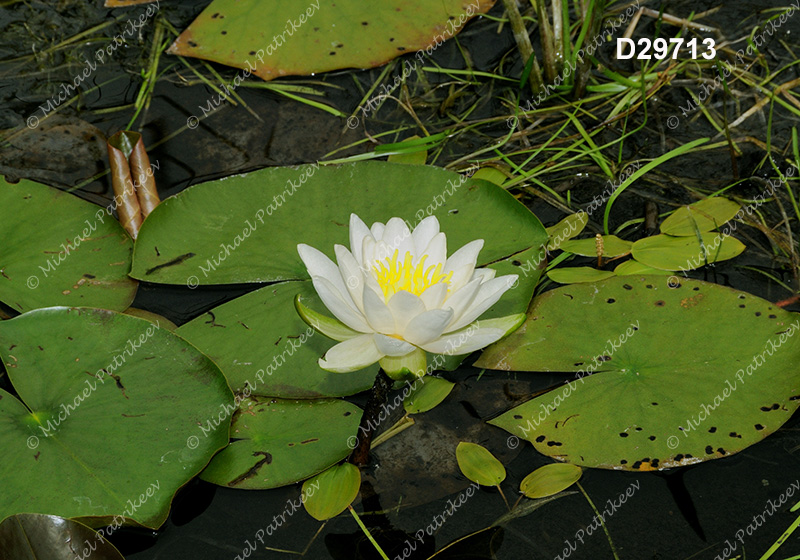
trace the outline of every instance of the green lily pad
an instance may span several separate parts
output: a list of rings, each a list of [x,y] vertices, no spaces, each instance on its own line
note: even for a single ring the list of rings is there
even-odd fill
[[[478,484],[488,486],[495,486],[500,484],[506,477],[506,473],[505,469],[498,459],[484,447],[475,443],[465,442],[460,442],[456,449],[456,457],[460,469],[466,478]]]
[[[201,475],[202,479],[223,486],[247,489],[269,489],[301,481],[324,470],[345,458],[354,446],[352,442],[356,436],[362,412],[358,407],[345,401],[334,399],[310,400],[285,400],[253,397],[243,400],[231,426],[232,443],[215,457]]]
[[[5,518],[0,525],[0,558],[11,560],[35,560],[39,559],[56,560],[73,560],[87,557],[91,560],[124,560],[124,558],[111,543],[89,527],[76,521],[52,515],[29,513],[21,513]]]
[[[4,482],[3,499],[0,503],[0,517],[23,512],[47,513],[81,519],[92,526],[119,525],[122,517],[145,527],[158,528],[166,518],[173,494],[206,466],[212,455],[228,443],[227,429],[204,434],[197,428],[211,419],[228,422],[222,412],[233,406],[233,397],[221,372],[208,358],[178,336],[145,320],[104,310],[59,307],[32,311],[0,324],[0,352],[10,380],[20,399],[0,389],[0,445],[5,451],[0,458],[0,477]]]
[[[271,168],[194,186],[161,202],[144,223],[134,246],[133,277],[155,283],[200,285],[308,279],[308,274],[296,250],[297,243],[306,243],[334,258],[334,243],[349,246],[349,216],[354,212],[368,224],[398,216],[414,226],[430,214],[438,217],[442,231],[447,234],[448,254],[480,236],[486,242],[479,256],[479,266],[493,263],[534,247],[538,250],[546,243],[547,235],[540,221],[510,194],[496,185],[437,168],[384,162],[361,162],[347,165],[323,167],[314,165],[297,168]],[[510,297],[524,299],[521,291],[509,290]],[[482,225],[476,232],[475,223]]]
[[[121,311],[130,306],[138,284],[128,277],[132,250],[132,241],[113,216],[104,209],[62,191],[28,180],[10,183],[0,175],[0,237],[3,241],[0,251],[0,301],[21,312],[44,307],[61,305],[98,307]]]
[[[724,234],[714,233],[701,233],[703,245],[696,237],[677,237],[662,234],[638,240],[632,245],[632,252],[634,259],[645,265],[658,269],[672,271],[682,271],[695,269],[711,263],[730,259],[738,256],[746,248],[738,239]]]
[[[741,210],[741,205],[731,200],[720,197],[713,197],[704,199],[695,203],[679,208],[665,219],[660,227],[661,233],[676,236],[694,236],[698,233],[710,232],[731,219]]]
[[[555,282],[564,284],[583,283],[588,283],[600,281],[614,276],[614,272],[610,271],[600,270],[589,267],[566,267],[562,268],[558,268],[548,271],[547,276]]]
[[[561,243],[560,249],[564,251],[584,256],[593,257],[597,257],[597,239],[594,237],[577,240],[569,240]],[[603,250],[602,257],[611,258],[622,256],[631,252],[632,243],[613,235],[602,236],[603,244]]]
[[[322,521],[335,517],[345,510],[356,498],[360,489],[361,479],[361,474],[358,468],[348,462],[332,467],[310,479],[305,481],[303,485],[303,504],[308,513],[317,520]]]
[[[505,413],[489,422],[533,443],[537,450],[556,459],[590,467],[636,470],[664,469],[728,456],[754,444],[778,429],[800,405],[800,335],[800,317],[755,296],[706,282],[657,276],[615,277],[596,284],[565,286],[545,293],[533,301],[527,322],[517,331],[486,350],[475,366],[494,369],[576,372],[576,378]]]
[[[426,0],[386,0],[367,7],[353,0],[285,0],[281,2],[266,2],[254,0],[214,0],[176,40],[168,50],[170,54],[196,57],[244,69],[247,77],[252,73],[266,80],[289,75],[313,75],[320,72],[348,68],[370,68],[380,66],[400,55],[428,48],[432,50],[457,33],[469,19],[487,11],[494,5],[494,0],[443,0],[432,3]]]
[[[318,309],[324,309],[309,280],[271,285],[237,298],[211,310],[180,327],[177,332],[212,359],[220,367],[234,391],[240,392],[247,386],[252,394],[289,398],[315,398],[352,395],[372,387],[377,371],[377,364],[360,371],[346,374],[331,373],[319,367],[318,360],[332,345],[332,341],[308,327],[295,311],[293,300],[299,294],[305,305],[312,301]]]
[[[415,414],[429,411],[439,405],[450,393],[456,384],[438,377],[426,376],[419,380],[419,386],[410,391],[404,400],[403,404],[404,408],[408,414]]]
[[[552,496],[566,489],[579,480],[582,474],[582,470],[579,466],[568,463],[555,463],[542,466],[525,477],[520,484],[520,490],[527,498],[536,499]]]
[[[563,242],[572,238],[580,234],[588,223],[589,217],[586,212],[581,211],[577,213],[569,215],[553,226],[546,228],[549,238],[547,246],[547,251],[552,251],[560,248]]]

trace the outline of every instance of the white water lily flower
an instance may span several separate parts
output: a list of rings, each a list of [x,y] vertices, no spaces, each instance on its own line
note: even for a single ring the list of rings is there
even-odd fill
[[[350,250],[341,245],[335,245],[336,264],[318,250],[305,244],[298,244],[298,252],[312,279],[314,287],[323,302],[339,321],[315,313],[297,301],[298,311],[305,320],[324,334],[341,342],[329,350],[319,363],[322,368],[336,372],[349,372],[364,368],[378,361],[386,373],[398,379],[411,372],[419,376],[426,374],[426,352],[453,355],[467,354],[493,343],[519,326],[524,318],[524,314],[475,322],[478,317],[494,304],[517,281],[517,274],[495,278],[495,271],[487,268],[475,269],[479,252],[483,246],[483,239],[472,241],[447,258],[446,237],[434,215],[423,219],[412,232],[401,218],[391,218],[386,224],[374,223],[370,229],[353,213],[350,220]]]

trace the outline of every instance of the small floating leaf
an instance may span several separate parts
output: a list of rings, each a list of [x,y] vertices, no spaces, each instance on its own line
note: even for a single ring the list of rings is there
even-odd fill
[[[359,469],[350,463],[344,463],[332,467],[321,473],[307,480],[303,484],[304,506],[308,513],[317,520],[322,521],[335,517],[347,508],[356,498],[360,489],[361,477]]]
[[[567,267],[563,268],[556,268],[548,272],[547,275],[553,281],[564,284],[583,283],[588,283],[600,281],[615,276],[614,272],[610,271],[600,270],[589,267]]]
[[[733,258],[737,256],[744,251],[745,247],[739,240],[726,234],[712,233],[702,233],[702,246],[696,236],[677,237],[663,234],[641,239],[635,242],[632,247],[632,252],[634,259],[647,266],[668,271],[691,270],[708,264]]]
[[[639,262],[634,259],[630,259],[617,266],[614,270],[614,274],[618,276],[651,274],[669,274],[672,272],[649,267]]]
[[[414,382],[419,385],[411,391],[404,400],[403,404],[407,413],[414,414],[425,412],[431,410],[443,401],[451,392],[455,384],[439,377],[426,376]]]
[[[545,465],[537,469],[525,477],[520,484],[520,491],[527,497],[533,499],[545,498],[556,494],[568,488],[580,479],[582,472],[581,467],[568,463],[556,463]]]
[[[631,252],[632,243],[613,235],[601,236],[603,249],[602,256],[606,258],[612,258],[625,255]],[[561,250],[580,255],[590,257],[597,257],[597,238],[593,237],[585,239],[564,241],[561,245]]]
[[[712,231],[734,217],[741,210],[741,205],[731,200],[721,197],[713,197],[704,199],[690,205],[679,208],[667,217],[660,226],[660,232],[675,236],[695,236],[698,232],[703,233]]]
[[[553,226],[546,228],[549,238],[547,246],[548,251],[552,251],[560,248],[563,242],[572,238],[580,234],[588,223],[589,217],[586,212],[579,212],[574,214],[569,215]]]
[[[504,467],[496,457],[484,447],[475,443],[465,442],[460,442],[457,447],[456,452],[456,456],[459,467],[464,476],[475,483],[487,486],[495,486],[501,483],[506,477],[506,472]]]

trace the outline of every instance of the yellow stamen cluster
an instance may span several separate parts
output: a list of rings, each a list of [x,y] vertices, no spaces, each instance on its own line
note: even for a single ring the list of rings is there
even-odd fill
[[[396,292],[405,290],[418,296],[431,286],[440,282],[450,283],[452,272],[445,275],[441,272],[443,268],[442,263],[425,268],[425,262],[428,256],[424,254],[416,265],[413,264],[413,255],[407,251],[402,262],[398,260],[399,253],[396,249],[393,256],[382,261],[376,262],[373,267],[373,272],[377,281],[381,288],[387,302]]]

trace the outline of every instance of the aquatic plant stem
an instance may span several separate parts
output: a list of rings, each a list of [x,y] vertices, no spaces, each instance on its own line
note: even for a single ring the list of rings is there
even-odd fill
[[[392,386],[392,381],[381,368],[374,383],[363,413],[356,437],[356,445],[347,461],[357,466],[362,466],[368,463],[369,457],[369,452],[374,433],[374,429],[380,422],[379,418],[380,410],[386,402],[388,394]]]
[[[388,556],[385,553],[374,539],[369,531],[363,523],[351,505],[348,508],[353,517],[368,539],[373,545],[378,552],[384,560],[389,560]],[[381,369],[381,373],[383,373]]]
[[[576,482],[576,485],[584,496],[593,510],[595,514],[600,521],[600,523],[606,535],[615,559],[620,560],[613,542],[602,517],[594,504],[579,482]]]

